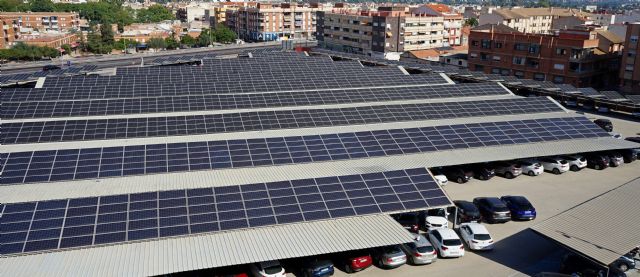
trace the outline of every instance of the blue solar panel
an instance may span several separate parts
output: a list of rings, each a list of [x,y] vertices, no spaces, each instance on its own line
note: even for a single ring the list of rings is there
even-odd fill
[[[355,175],[209,188],[166,191],[62,200],[8,204],[0,206],[0,254],[16,254],[38,251],[80,247],[200,233],[300,222],[369,214],[398,212],[452,204],[425,169],[418,168],[373,174]]]

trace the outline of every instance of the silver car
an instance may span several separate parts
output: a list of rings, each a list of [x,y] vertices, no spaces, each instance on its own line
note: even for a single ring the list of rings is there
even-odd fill
[[[622,155],[616,152],[610,152],[606,155],[609,157],[610,161],[610,165],[611,167],[615,167],[619,166],[624,163],[624,160]]]
[[[399,245],[390,245],[392,246],[387,246],[375,248],[372,250],[372,254],[374,261],[381,267],[390,268],[394,268],[399,267],[403,265],[407,262],[407,258],[405,254],[402,250]]]
[[[431,244],[424,236],[419,234],[414,234],[414,241],[401,245],[402,249],[405,253],[409,262],[414,265],[429,264],[435,262],[437,259],[437,253]]]
[[[513,162],[501,161],[503,162],[497,162],[493,164],[495,168],[495,173],[509,179],[516,177],[522,174],[522,169],[519,163]]]

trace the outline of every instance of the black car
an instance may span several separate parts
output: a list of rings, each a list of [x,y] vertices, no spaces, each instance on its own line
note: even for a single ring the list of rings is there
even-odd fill
[[[480,212],[476,206],[472,202],[461,200],[455,200],[454,203],[458,210],[457,213],[457,217],[458,223],[473,222],[481,222],[481,216]]]
[[[585,157],[587,161],[587,167],[592,168],[597,170],[601,170],[606,168],[609,167],[610,160],[608,156],[600,154],[587,154]]]
[[[483,221],[491,223],[502,223],[507,222],[511,220],[511,213],[507,205],[498,198],[494,197],[478,197],[473,200],[473,204],[477,206],[480,212]]]
[[[625,163],[630,163],[637,160],[640,153],[640,149],[623,149],[618,151],[623,157]]]
[[[60,69],[62,68],[56,65],[45,65],[44,67],[43,65],[42,71],[48,71]]]
[[[474,175],[472,171],[461,167],[446,167],[441,170],[441,173],[445,175],[446,176],[448,180],[453,180],[460,184],[468,182],[473,176]]]
[[[640,137],[626,137],[625,140],[633,142],[640,143]]]
[[[608,269],[592,262],[581,256],[572,253],[564,255],[561,262],[559,273],[572,274],[572,276],[595,277],[603,277],[607,276],[607,270],[610,277],[619,277],[626,276],[626,274],[622,272],[617,268],[612,266]]]
[[[506,204],[510,211],[512,219],[517,220],[534,220],[537,215],[536,211],[532,204],[523,196],[504,196],[499,199]]]
[[[483,163],[481,164],[474,164],[470,166],[470,170],[473,172],[473,176],[478,179],[483,180],[488,180],[495,176],[495,171],[493,167],[492,167],[488,164]]]
[[[594,123],[600,127],[607,132],[612,132],[613,130],[613,125],[611,121],[607,119],[598,119],[594,120]]]
[[[420,213],[416,212],[411,212],[407,213],[404,213],[391,215],[397,222],[408,230],[414,233],[418,233],[421,223],[420,219],[421,219]]]

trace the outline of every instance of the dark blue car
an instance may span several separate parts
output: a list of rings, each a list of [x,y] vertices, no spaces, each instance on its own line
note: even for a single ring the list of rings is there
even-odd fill
[[[536,210],[528,200],[523,196],[504,196],[500,198],[507,206],[510,210],[512,219],[517,220],[534,220],[536,217]]]
[[[310,259],[303,262],[303,267],[302,272],[304,277],[319,277],[332,276],[334,273],[334,267],[331,261],[327,260],[320,260]]]

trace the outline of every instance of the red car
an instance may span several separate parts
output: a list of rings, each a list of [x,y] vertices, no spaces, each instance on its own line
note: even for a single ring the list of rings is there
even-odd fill
[[[335,264],[343,268],[346,273],[351,273],[363,270],[367,268],[372,265],[372,257],[367,251],[363,250],[355,250],[357,251],[352,251],[340,253],[337,255],[337,259]]]

